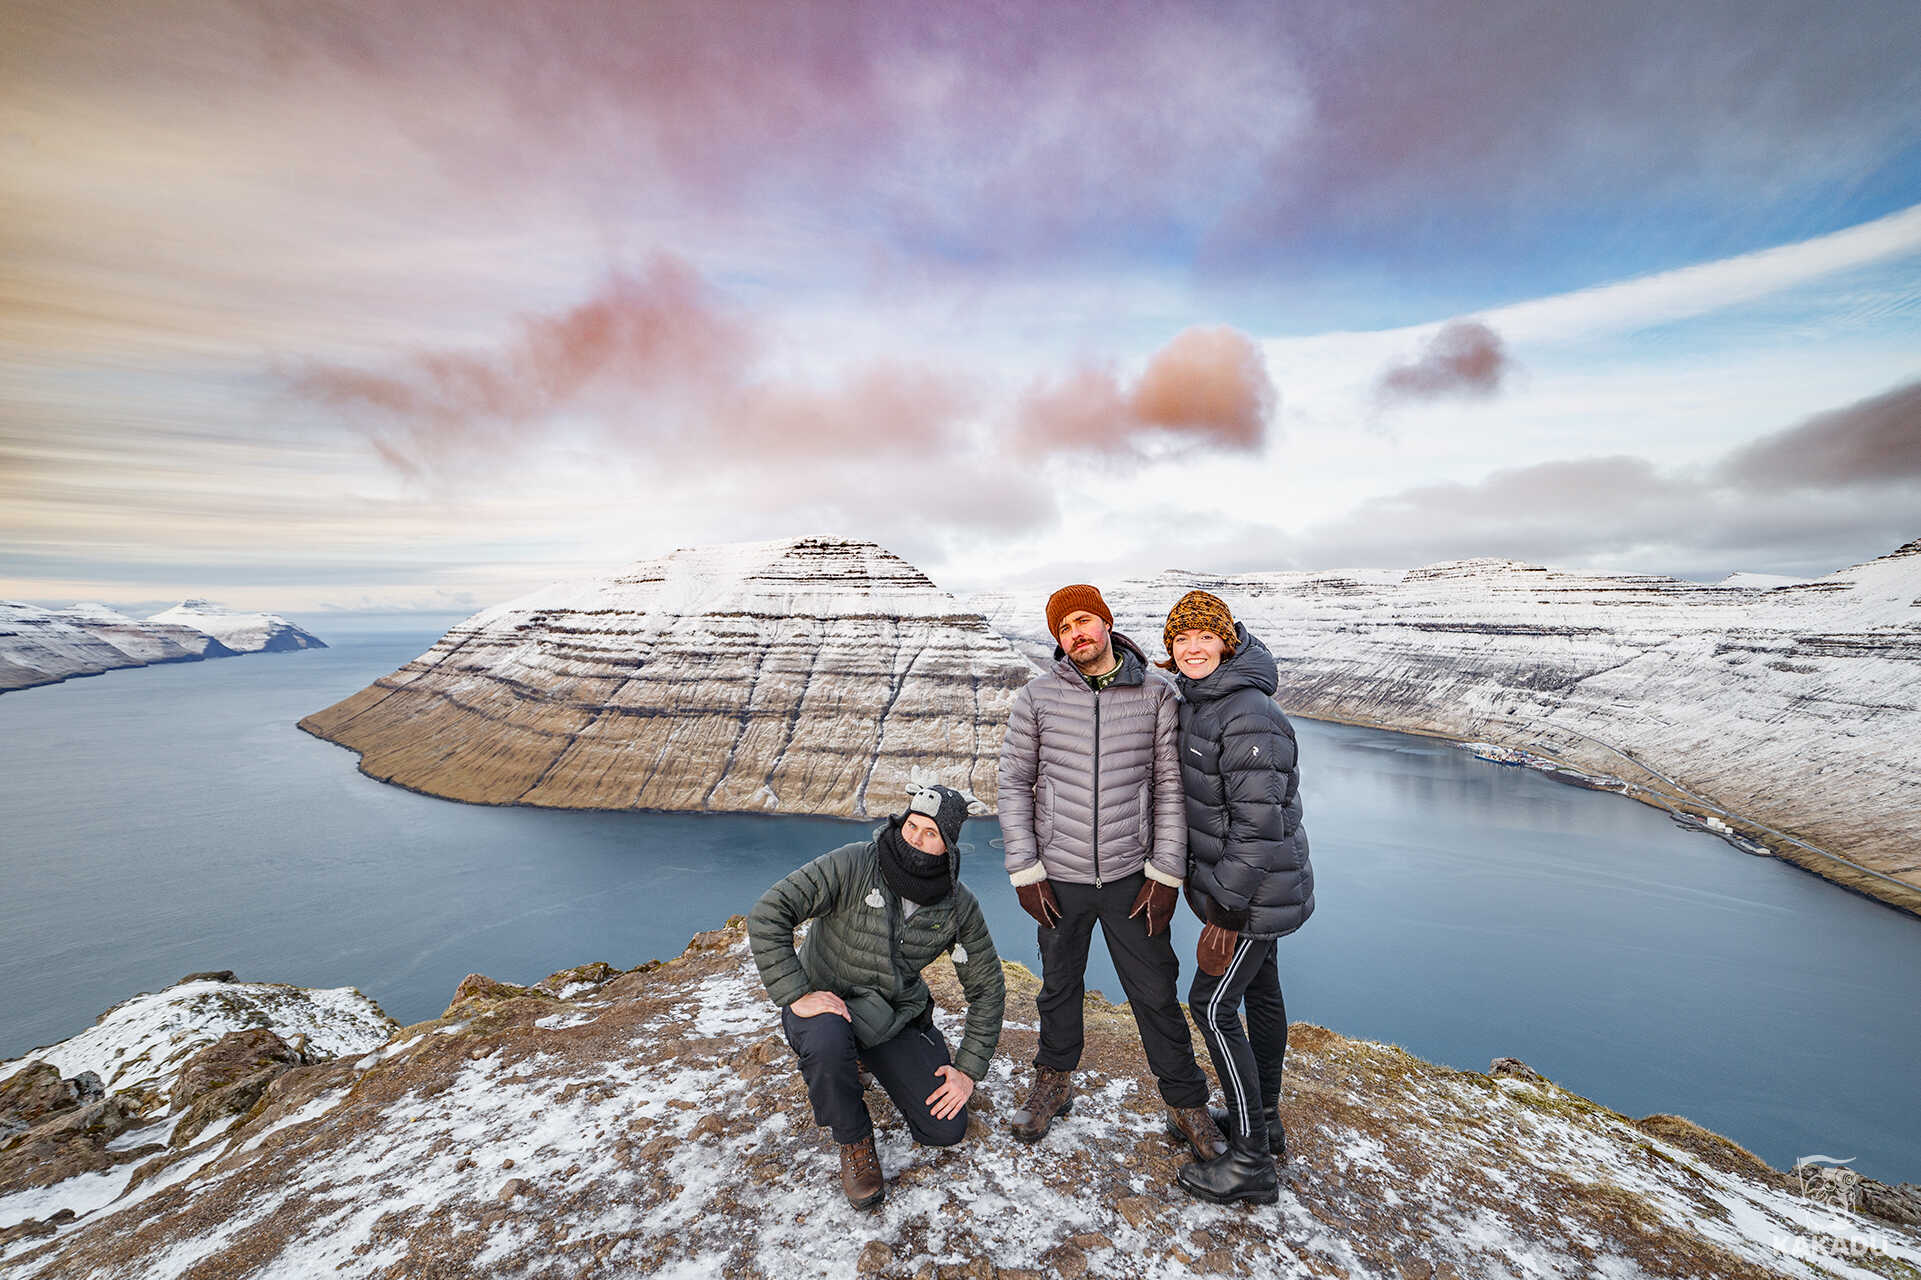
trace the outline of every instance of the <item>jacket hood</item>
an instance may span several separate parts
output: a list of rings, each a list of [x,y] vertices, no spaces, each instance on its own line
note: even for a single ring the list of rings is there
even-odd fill
[[[1278,666],[1269,649],[1242,624],[1236,622],[1236,651],[1225,659],[1207,676],[1197,680],[1177,671],[1175,675],[1183,698],[1195,702],[1212,701],[1244,688],[1258,689],[1265,696],[1272,697],[1278,689]]]
[[[1144,652],[1128,637],[1117,631],[1110,631],[1110,638],[1116,654],[1121,662],[1121,670],[1114,683],[1138,685],[1144,682],[1148,661]],[[1070,680],[1085,684],[1085,678],[1074,664],[1066,657],[1064,649],[1057,644],[1054,653],[1057,671]]]

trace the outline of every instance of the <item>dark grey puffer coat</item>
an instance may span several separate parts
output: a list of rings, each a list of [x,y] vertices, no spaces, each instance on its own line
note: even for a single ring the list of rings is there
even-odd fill
[[[1299,792],[1296,742],[1292,726],[1273,698],[1277,685],[1277,666],[1269,649],[1237,623],[1237,649],[1211,673],[1198,681],[1180,674],[1180,744],[1190,852],[1189,903],[1204,920],[1258,939],[1293,933],[1314,909],[1313,878]]]
[[[1032,680],[1016,694],[999,758],[998,803],[1008,873],[1017,886],[1048,878],[1070,883],[1099,885],[1145,870],[1151,878],[1177,886],[1186,874],[1186,830],[1177,757],[1178,701],[1171,681],[1150,667],[1140,649],[1118,632],[1112,637],[1122,672],[1097,695],[1071,661],[1057,649],[1055,667]]]
[[[836,994],[846,1003],[859,1045],[866,1047],[890,1040],[931,1010],[932,998],[920,971],[949,948],[968,1003],[963,1037],[953,1064],[976,1081],[983,1079],[1000,1036],[1005,1000],[1002,966],[974,895],[958,881],[958,852],[947,855],[955,874],[951,894],[904,917],[900,898],[888,887],[880,871],[878,849],[872,840],[840,847],[799,868],[765,891],[746,920],[752,955],[772,1000],[784,1008],[815,989]],[[810,918],[814,922],[797,953],[793,939],[797,926]]]

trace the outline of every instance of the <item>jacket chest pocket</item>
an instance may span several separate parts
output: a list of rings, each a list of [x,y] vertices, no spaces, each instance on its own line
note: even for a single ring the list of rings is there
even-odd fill
[[[945,908],[922,908],[904,925],[901,946],[902,959],[910,970],[917,973],[929,964],[948,947],[953,936],[951,912]]]

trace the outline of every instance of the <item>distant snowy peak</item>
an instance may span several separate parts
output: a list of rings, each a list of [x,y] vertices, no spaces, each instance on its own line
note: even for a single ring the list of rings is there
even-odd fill
[[[1718,587],[1751,590],[1770,590],[1781,587],[1799,585],[1807,579],[1779,575],[1747,572],[1735,572],[1713,584]]]
[[[363,772],[419,790],[466,801],[576,808],[744,811],[871,816],[896,810],[914,768],[992,799],[1000,735],[1014,694],[1033,670],[999,633],[911,565],[871,542],[815,537],[683,549],[600,578],[560,583],[483,611],[453,628],[427,653],[362,692],[302,720],[302,728],[361,752]]]
[[[89,622],[117,624],[135,624],[138,620],[99,602],[84,602],[53,611],[57,616],[81,623]]]
[[[112,644],[142,664],[155,664],[234,655],[236,651],[209,634],[189,626],[166,622],[139,620],[100,603],[88,602],[55,611],[55,616],[71,622]]]
[[[228,610],[201,598],[191,598],[172,608],[151,616],[148,621],[189,627],[212,636],[234,652],[272,652],[327,647],[319,639],[277,614]]]

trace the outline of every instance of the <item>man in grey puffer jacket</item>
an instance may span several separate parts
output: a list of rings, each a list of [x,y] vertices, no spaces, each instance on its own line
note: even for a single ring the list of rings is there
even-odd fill
[[[1037,920],[1043,975],[1035,1085],[1010,1125],[1015,1138],[1037,1142],[1073,1103],[1073,1076],[1083,1049],[1084,974],[1093,928],[1099,922],[1162,1094],[1200,1160],[1225,1150],[1225,1142],[1206,1110],[1207,1090],[1176,991],[1179,968],[1167,930],[1186,870],[1186,826],[1178,754],[1178,714],[1175,690],[1128,638],[1112,630],[1112,614],[1096,588],[1080,583],[1054,592],[1047,605],[1049,628],[1056,638],[1055,665],[1016,695],[1000,755],[997,793],[1007,869],[1024,909]]]

